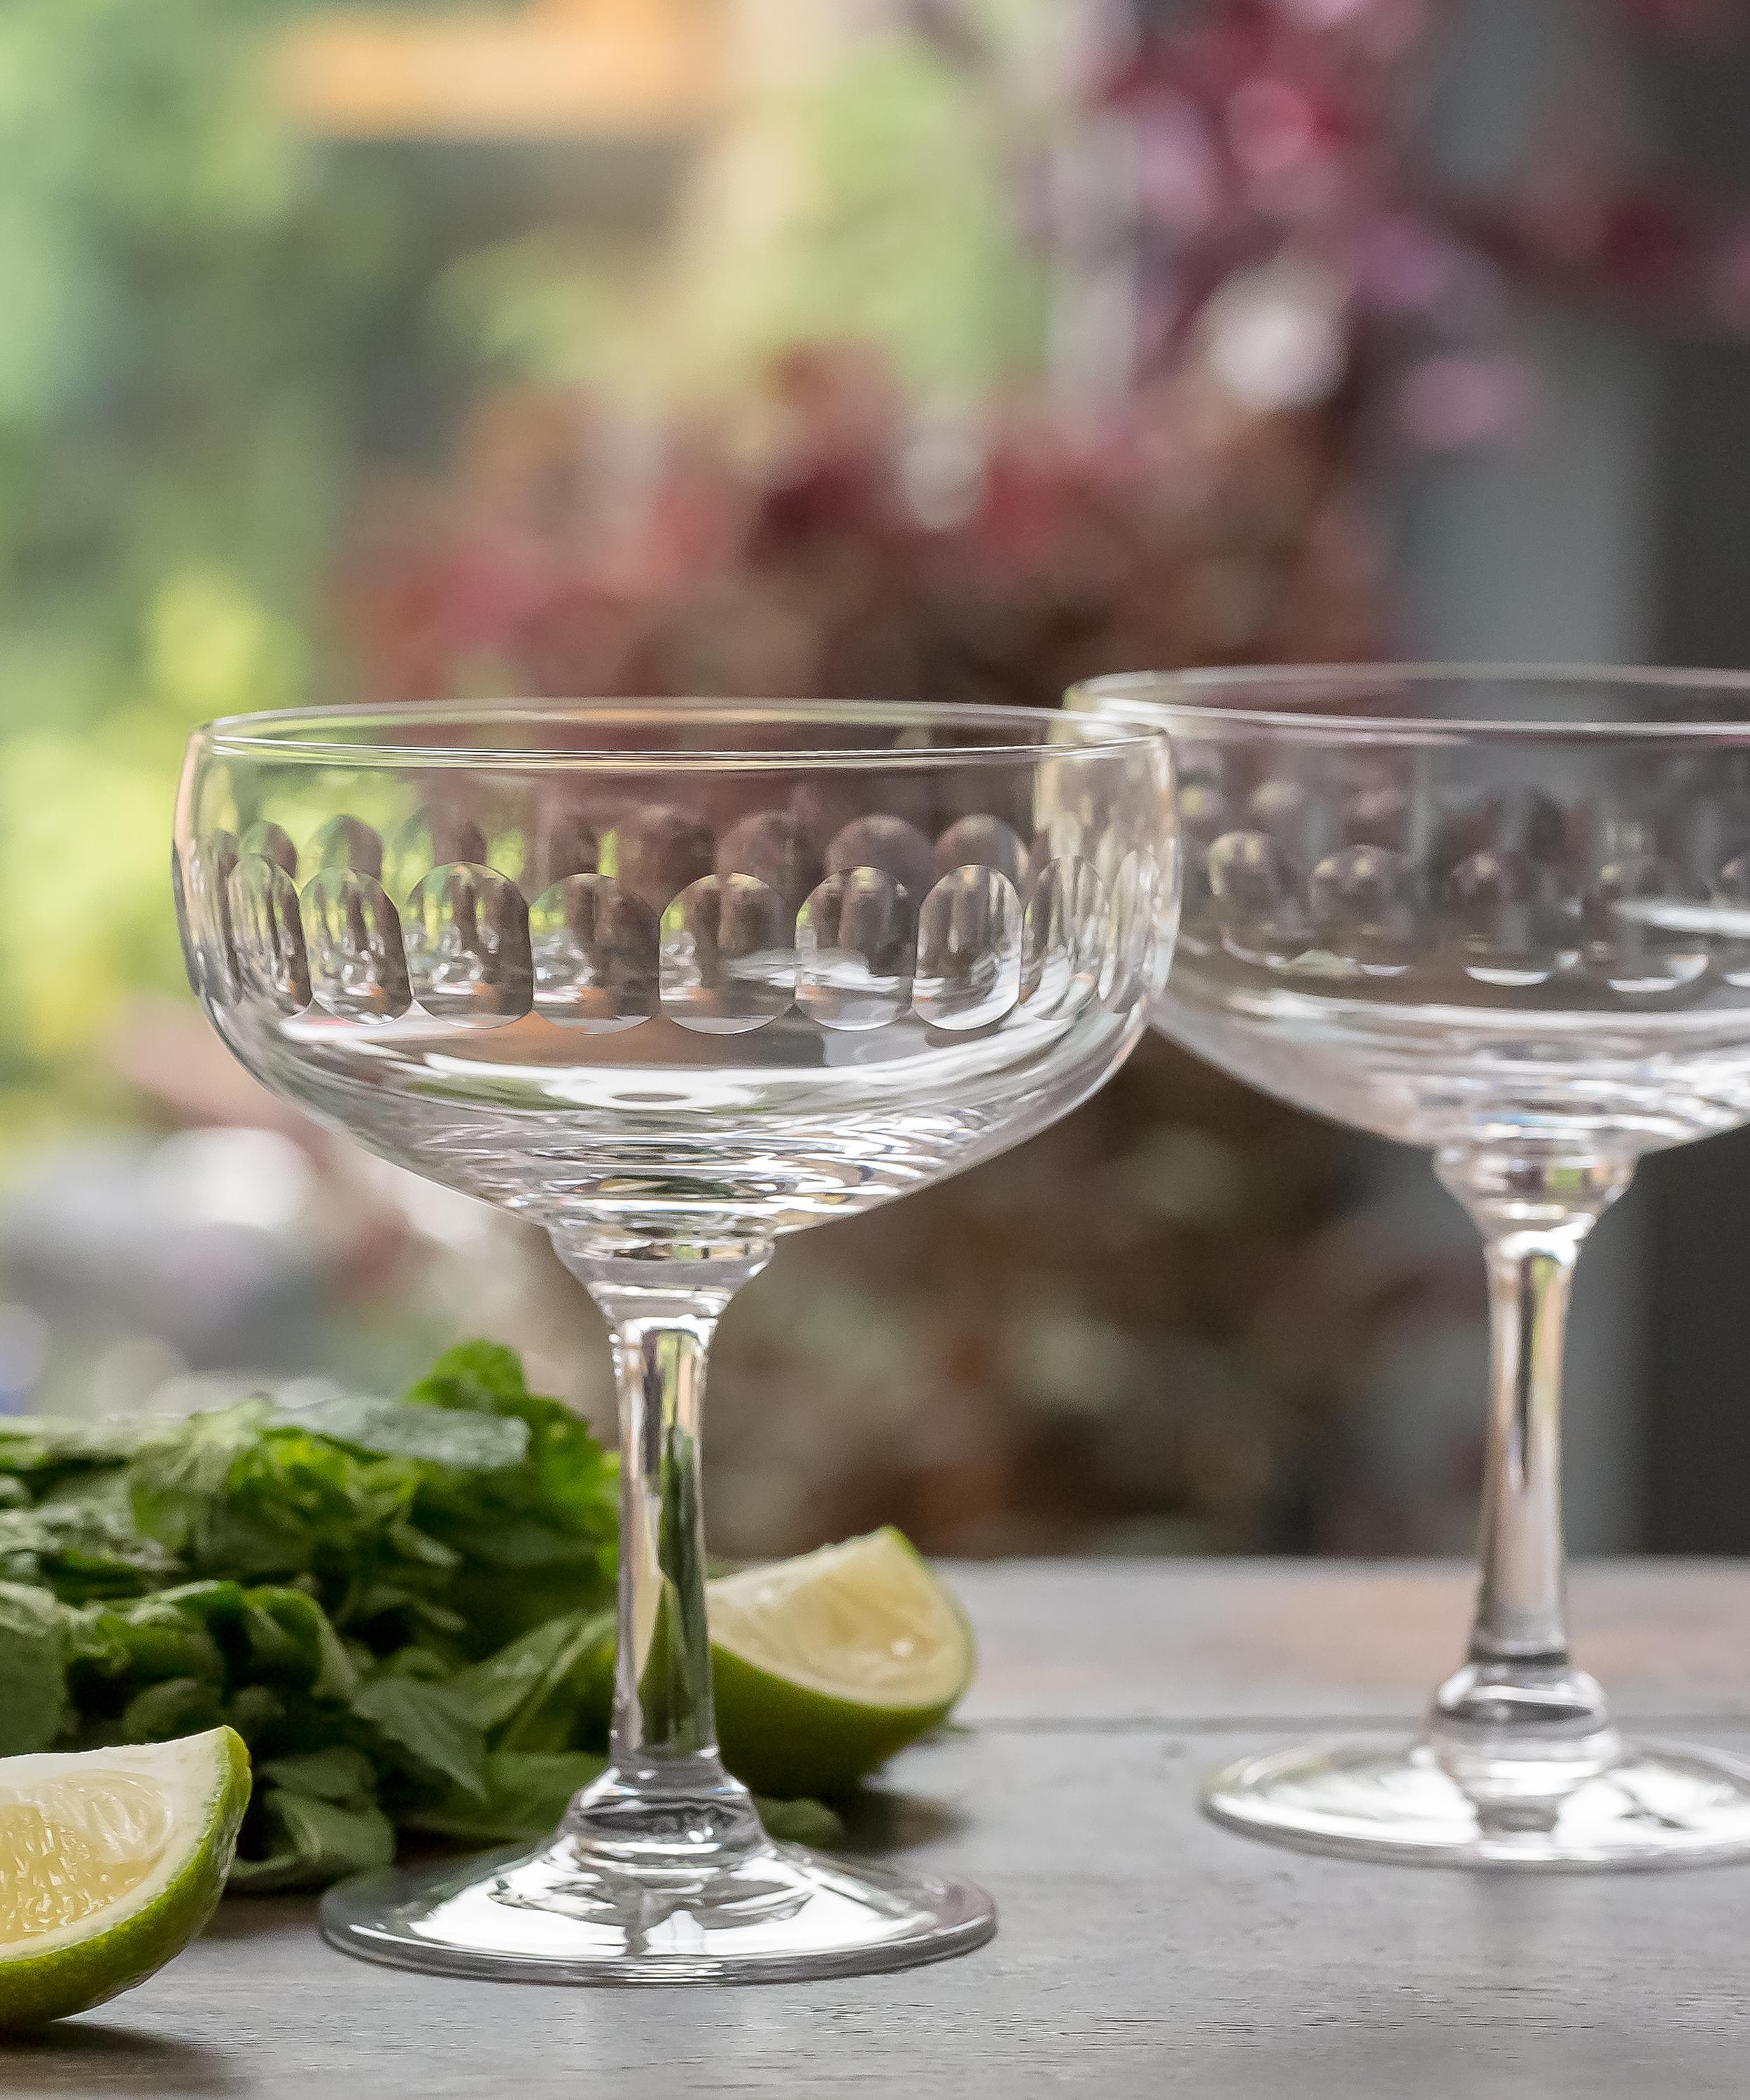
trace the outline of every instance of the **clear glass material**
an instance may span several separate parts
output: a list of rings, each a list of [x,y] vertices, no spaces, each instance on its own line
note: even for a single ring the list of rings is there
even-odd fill
[[[1317,1747],[1245,1760],[1207,1782],[1204,1804],[1216,1820],[1281,1843],[1360,1857],[1515,1868],[1653,1867],[1750,1856],[1750,1767],[1716,1752],[1625,1742],[1598,1683],[1571,1661],[1565,1619],[1559,1485],[1563,1332],[1571,1277],[1584,1238],[1646,1153],[1750,1121],[1750,679],[1720,674],[1476,667],[1316,667],[1102,678],[1071,693],[1078,717],[1160,724],[1175,741],[1185,910],[1172,976],[1154,1011],[1162,1029],[1213,1064],[1307,1109],[1433,1151],[1439,1176],[1475,1219],[1484,1242],[1492,1308],[1492,1370],[1476,1615],[1466,1663],[1436,1691],[1422,1736],[1408,1748]]]
[[[1158,731],[1032,711],[852,704],[574,704],[262,716],[210,726],[192,739],[179,797],[174,862],[188,970],[214,1026],[245,1065],[270,1086],[403,1167],[538,1220],[608,1317],[616,1353],[623,1435],[619,1630],[611,1766],[549,1842],[525,1856],[365,1877],[329,1894],[323,1929],[346,1951],[417,1969],[548,1981],[763,1980],[898,1968],[976,1947],[994,1930],[990,1899],[969,1883],[823,1859],[766,1838],[748,1795],[720,1762],[713,1725],[699,1457],[707,1356],[717,1317],[785,1232],[868,1208],[1009,1146],[1083,1100],[1128,1053],[1165,979],[1179,902],[1170,754]]]

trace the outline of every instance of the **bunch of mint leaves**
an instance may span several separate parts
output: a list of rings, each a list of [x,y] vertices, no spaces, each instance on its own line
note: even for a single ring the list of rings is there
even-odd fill
[[[311,1887],[393,1860],[403,1833],[480,1844],[541,1838],[604,1765],[614,1667],[618,1464],[562,1402],[529,1391],[514,1352],[478,1340],[452,1348],[399,1401],[339,1396],[295,1410],[263,1396],[169,1424],[95,1424],[0,1416],[0,1754],[163,1740],[227,1723],[249,1745],[257,1782],[231,1886],[254,1889]],[[778,1833],[819,1843],[836,1834],[836,1819],[818,1802],[760,1803]]]

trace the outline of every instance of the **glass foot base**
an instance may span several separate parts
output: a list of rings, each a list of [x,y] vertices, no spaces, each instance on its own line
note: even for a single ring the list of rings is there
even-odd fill
[[[1214,1820],[1250,1835],[1297,1849],[1368,1860],[1521,1869],[1654,1868],[1750,1859],[1750,1765],[1722,1753],[1669,1745],[1629,1745],[1610,1769],[1582,1780],[1532,1816],[1520,1807],[1510,1822],[1485,1820],[1425,1744],[1406,1749],[1346,1745],[1298,1749],[1241,1760],[1212,1776],[1203,1786],[1203,1808]]]
[[[994,1904],[976,1885],[862,1864],[853,1868],[793,1846],[763,1843],[732,1862],[704,1868],[631,1871],[563,1837],[532,1855],[512,1853],[358,1877],[330,1891],[321,1906],[321,1930],[330,1944],[359,1957],[417,1970],[490,1979],[584,1984],[782,1981],[896,1970],[956,1956],[983,1944],[996,1930]]]

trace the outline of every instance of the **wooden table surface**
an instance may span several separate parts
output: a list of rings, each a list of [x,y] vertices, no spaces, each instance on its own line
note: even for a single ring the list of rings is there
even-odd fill
[[[897,1975],[803,1985],[610,1992],[439,1981],[354,1963],[320,1945],[308,1902],[264,1898],[227,1904],[213,1933],[159,1978],[105,2009],[0,2052],[0,2093],[23,2100],[64,2095],[360,2100],[668,2100],[690,2094],[1029,2100],[1034,2095],[1227,2100],[1617,2100],[1741,2093],[1750,2085],[1750,1866],[1659,1874],[1517,1877],[1323,1861],[1254,1844],[1203,1823],[1192,1802],[1200,1767],[1312,1727],[1401,1728],[1461,1646],[1470,1579],[1457,1568],[1112,1562],[968,1567],[954,1576],[981,1635],[985,1666],[962,1733],[917,1749],[892,1767],[862,1834],[871,1850],[889,1844],[985,1882],[1002,1912],[996,1942],[966,1958]],[[1581,1657],[1611,1684],[1622,1717],[1750,1751],[1750,1566],[1645,1562],[1582,1569],[1573,1586]]]

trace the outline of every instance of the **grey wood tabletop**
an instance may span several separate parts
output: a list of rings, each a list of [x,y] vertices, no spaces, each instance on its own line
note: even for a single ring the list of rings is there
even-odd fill
[[[571,1990],[438,1980],[354,1963],[320,1943],[306,1900],[231,1901],[208,1937],[143,1988],[27,2043],[0,2046],[0,2091],[8,2095],[441,2100],[832,2094],[1016,2100],[1056,2094],[1237,2100],[1680,2100],[1750,2087],[1750,1866],[1652,1874],[1510,1877],[1325,1861],[1259,1846],[1203,1823],[1192,1799],[1200,1767],[1329,1724],[1355,1735],[1404,1727],[1461,1644],[1470,1578],[1458,1568],[1118,1561],[993,1565],[951,1571],[981,1635],[984,1667],[959,1732],[912,1750],[892,1766],[857,1829],[864,1850],[896,1847],[985,1882],[1002,1911],[998,1939],[968,1957],[889,1977],[728,1989]],[[1661,1562],[1584,1567],[1574,1582],[1581,1658],[1610,1683],[1623,1718],[1750,1751],[1750,1567]]]

